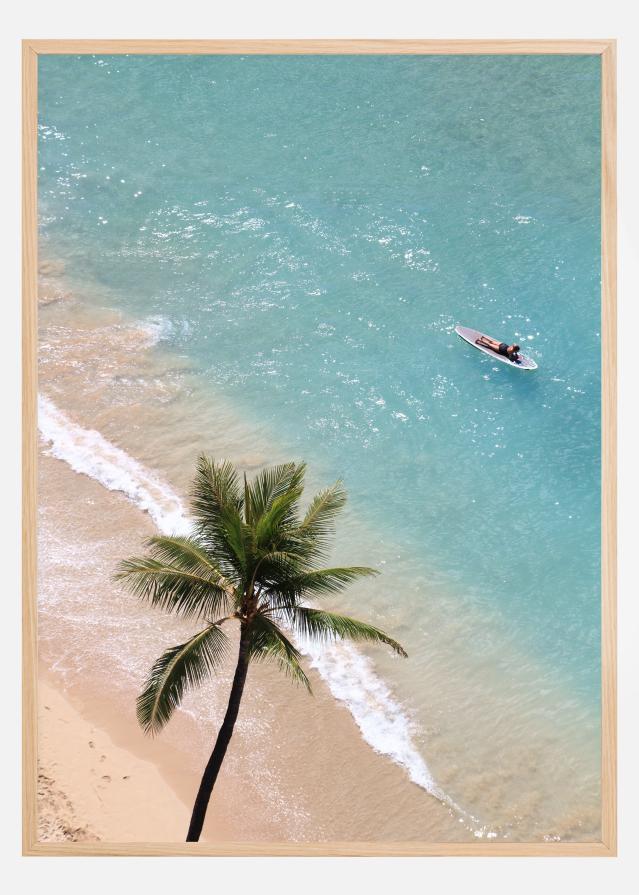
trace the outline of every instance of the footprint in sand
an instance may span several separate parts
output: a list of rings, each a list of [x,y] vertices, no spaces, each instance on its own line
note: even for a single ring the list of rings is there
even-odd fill
[[[106,782],[110,783],[111,781],[111,777],[108,775],[103,775],[101,779]]]
[[[95,748],[94,742],[92,741],[88,741],[88,744],[91,749]]]
[[[102,754],[104,755],[101,755],[99,760],[100,762],[104,762],[106,759],[106,755]]]
[[[122,777],[123,780],[127,780],[130,779],[130,775],[126,775]]]

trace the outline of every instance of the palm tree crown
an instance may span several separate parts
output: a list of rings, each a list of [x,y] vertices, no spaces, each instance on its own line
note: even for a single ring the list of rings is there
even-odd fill
[[[160,732],[186,692],[218,669],[227,654],[229,642],[223,626],[235,620],[240,626],[240,652],[226,719],[227,735],[204,805],[204,811],[234,726],[249,662],[257,660],[274,660],[290,678],[312,689],[300,662],[301,655],[289,635],[321,640],[344,638],[385,643],[402,656],[407,655],[401,645],[374,626],[347,617],[304,605],[323,594],[339,592],[355,580],[377,574],[375,569],[363,567],[315,567],[327,555],[337,515],[344,505],[347,496],[340,481],[316,495],[303,515],[300,508],[306,464],[290,463],[262,470],[251,483],[241,477],[230,462],[216,462],[200,457],[191,493],[192,533],[189,537],[154,537],[147,543],[148,554],[121,562],[117,576],[137,597],[157,607],[204,624],[201,630],[184,643],[167,650],[153,666],[136,706],[139,722],[148,733]]]

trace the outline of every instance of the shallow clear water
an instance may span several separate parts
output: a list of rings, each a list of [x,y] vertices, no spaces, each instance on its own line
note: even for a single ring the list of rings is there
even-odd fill
[[[599,219],[599,57],[95,57],[40,57],[40,204],[42,252],[63,260],[74,291],[138,320],[160,319],[161,339],[155,351],[187,358],[193,365],[189,385],[204,406],[223,398],[262,446],[267,432],[277,443],[276,454],[307,459],[315,482],[344,478],[352,501],[338,555],[353,562],[379,564],[385,573],[373,590],[352,599],[351,610],[367,599],[374,617],[406,640],[412,659],[402,665],[378,658],[383,674],[414,714],[419,744],[437,781],[480,816],[483,801],[460,772],[450,772],[452,744],[462,769],[476,759],[518,766],[524,744],[553,730],[574,777],[554,813],[573,812],[598,775],[600,510]],[[459,322],[519,344],[540,366],[530,375],[493,362],[459,340],[452,329]],[[470,744],[483,704],[487,731],[506,711],[509,733],[497,742]],[[171,460],[156,461],[170,477]],[[435,747],[443,729],[447,750]]]

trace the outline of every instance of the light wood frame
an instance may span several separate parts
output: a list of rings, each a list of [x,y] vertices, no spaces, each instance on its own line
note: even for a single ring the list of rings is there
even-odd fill
[[[23,40],[23,170],[22,231],[23,469],[22,525],[23,647],[23,855],[199,856],[210,855],[261,856],[270,855],[459,856],[617,856],[616,629],[616,270],[617,260],[616,207],[616,41],[608,39],[585,40],[279,40],[235,41],[196,40],[176,41],[136,40]],[[601,423],[602,472],[602,574],[601,629],[602,690],[601,841],[585,843],[567,842],[513,843],[486,841],[471,843],[336,842],[332,843],[175,843],[37,842],[37,628],[36,624],[37,394],[37,60],[39,54],[125,54],[595,54],[601,56],[601,153],[602,402]]]

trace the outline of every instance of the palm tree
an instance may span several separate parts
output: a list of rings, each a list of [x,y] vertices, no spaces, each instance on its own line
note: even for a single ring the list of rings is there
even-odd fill
[[[364,567],[316,568],[315,563],[327,554],[336,516],[345,504],[346,494],[340,481],[315,495],[303,516],[299,507],[306,465],[291,463],[262,470],[251,483],[239,476],[232,464],[200,457],[190,496],[194,530],[190,537],[153,537],[147,542],[148,554],[121,562],[116,576],[133,594],[154,606],[189,619],[205,622],[205,626],[186,642],[167,650],[154,664],[144,688],[137,700],[137,717],[146,733],[157,733],[164,727],[188,688],[196,686],[222,665],[229,642],[223,626],[239,622],[239,651],[227,709],[198,791],[186,840],[198,842],[211,795],[236,723],[250,661],[274,660],[283,672],[311,691],[310,682],[300,664],[301,653],[284,631],[315,640],[345,639],[383,642],[403,657],[407,655],[401,645],[374,626],[344,616],[305,605],[309,599],[343,590],[352,581],[377,574],[376,570]]]

